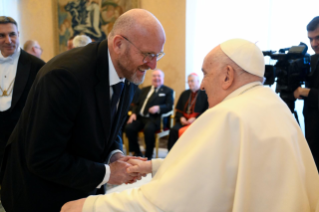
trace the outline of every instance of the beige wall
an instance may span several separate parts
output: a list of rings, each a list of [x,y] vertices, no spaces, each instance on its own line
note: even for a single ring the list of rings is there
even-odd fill
[[[165,84],[176,91],[175,98],[176,100],[185,88],[185,22],[186,0],[141,0],[141,8],[145,9],[153,13],[161,22],[166,32],[167,39],[164,48],[165,55],[158,63],[158,68],[162,69],[165,73]],[[24,42],[29,39],[34,39],[38,41],[44,50],[42,58],[46,62],[57,54],[56,47],[58,35],[57,26],[57,18],[56,13],[57,9],[56,0],[20,0],[19,6],[20,18],[20,42],[23,47]],[[142,86],[146,86],[151,84],[151,71],[149,71]]]
[[[185,24],[186,0],[141,0],[141,7],[153,13],[159,20],[162,24],[165,30],[166,34],[166,43],[164,47],[165,56],[158,62],[157,68],[161,69],[165,74],[165,79],[164,84],[174,89],[175,91],[175,102],[176,102],[180,94],[185,88]],[[146,86],[151,84],[151,71],[148,71],[144,82],[141,86]]]
[[[52,9],[54,1],[50,0],[20,0],[19,2],[20,24],[19,28],[20,32],[20,46],[23,47],[24,42],[30,39],[37,40],[41,46],[44,51],[42,57],[42,59],[46,62],[54,56],[55,56],[55,26],[54,28],[55,21],[55,17],[53,13],[54,10]]]

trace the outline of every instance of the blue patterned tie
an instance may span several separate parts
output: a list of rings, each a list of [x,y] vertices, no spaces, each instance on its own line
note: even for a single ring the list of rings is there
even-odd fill
[[[124,83],[122,82],[120,82],[112,86],[113,89],[113,93],[111,103],[111,117],[113,123],[113,120],[116,114],[117,108],[117,104],[121,96],[122,91],[124,86]]]

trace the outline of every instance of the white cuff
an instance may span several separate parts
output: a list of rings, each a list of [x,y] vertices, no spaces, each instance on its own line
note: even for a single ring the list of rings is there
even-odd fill
[[[108,158],[107,163],[108,165],[110,162],[110,160],[114,154],[119,152],[123,154],[124,156],[124,154],[121,150],[117,149],[115,150],[113,150],[110,154]]]
[[[108,182],[110,177],[111,172],[110,167],[109,165],[104,164],[106,169],[105,175],[103,181],[95,188],[100,188],[100,187]]]

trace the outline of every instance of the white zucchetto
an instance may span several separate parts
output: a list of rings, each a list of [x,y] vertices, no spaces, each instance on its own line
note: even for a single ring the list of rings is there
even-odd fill
[[[242,39],[233,39],[226,41],[219,45],[224,53],[239,66],[244,70],[251,74],[261,77],[265,76],[264,75],[265,68],[264,57],[261,50],[257,46],[257,45],[249,41]]]

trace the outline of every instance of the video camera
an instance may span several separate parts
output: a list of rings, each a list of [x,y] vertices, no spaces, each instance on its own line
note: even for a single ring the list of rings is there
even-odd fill
[[[295,99],[293,93],[297,88],[306,82],[310,73],[310,56],[307,52],[308,48],[306,44],[301,43],[297,46],[293,46],[290,48],[279,49],[279,53],[275,54],[277,51],[263,51],[264,56],[268,56],[272,59],[277,61],[275,65],[266,65],[265,70],[265,80],[264,85],[271,85],[276,81],[276,88],[275,90],[283,100],[288,106],[292,113],[296,114],[294,109],[295,107]]]

